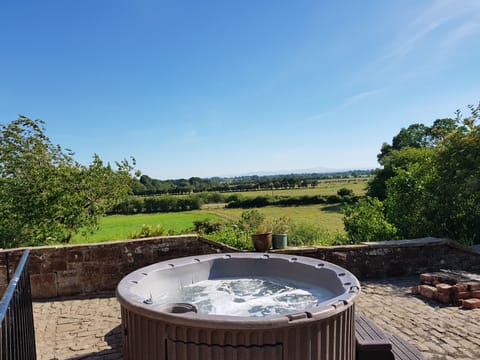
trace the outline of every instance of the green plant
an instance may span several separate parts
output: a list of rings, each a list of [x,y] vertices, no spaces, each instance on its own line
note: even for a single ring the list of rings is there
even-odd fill
[[[254,231],[264,222],[265,218],[265,216],[255,209],[251,210],[249,210],[242,212],[240,220],[238,223],[238,225],[241,229],[247,233],[250,233]]]
[[[287,234],[289,230],[289,225],[290,221],[288,218],[281,216],[283,217],[278,218],[274,218],[272,222],[272,232],[275,234]]]
[[[131,239],[143,238],[159,236],[167,235],[168,233],[166,229],[162,226],[157,224],[156,228],[152,228],[152,226],[144,224],[139,232],[132,232],[128,234],[128,238]]]
[[[327,230],[317,225],[301,222],[291,222],[288,238],[289,236],[289,245],[292,246],[327,246],[345,243],[345,239],[343,235],[339,233],[334,233]]]
[[[258,225],[255,231],[256,234],[264,234],[272,232],[272,225],[268,222],[265,221]]]
[[[213,221],[206,219],[202,220],[197,220],[193,222],[194,226],[194,231],[201,234],[209,234],[220,231],[224,225],[222,222],[218,221]]]
[[[382,202],[375,198],[366,197],[366,198],[359,200],[354,206],[348,206],[345,208],[344,225],[349,237],[353,243],[357,243],[365,241],[391,240],[396,238],[397,228],[386,220],[384,213],[384,206]]]
[[[218,241],[227,245],[235,248],[241,250],[252,250],[253,246],[251,240],[247,238],[237,225],[232,223],[227,226],[225,226],[218,230],[208,235],[208,239]]]

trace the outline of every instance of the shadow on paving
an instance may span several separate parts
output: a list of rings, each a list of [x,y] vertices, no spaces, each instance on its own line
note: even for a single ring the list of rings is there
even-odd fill
[[[104,341],[112,348],[93,353],[76,357],[69,358],[68,360],[101,360],[99,359],[108,360],[119,360],[123,359],[122,349],[121,326],[117,326],[107,333],[106,333],[104,337]],[[51,360],[56,360],[55,358]]]

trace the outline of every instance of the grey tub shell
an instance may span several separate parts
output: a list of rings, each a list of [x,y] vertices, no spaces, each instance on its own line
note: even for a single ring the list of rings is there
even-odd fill
[[[124,359],[130,360],[145,359],[179,360],[212,359],[265,359],[306,360],[311,359],[340,360],[353,360],[355,352],[354,333],[354,302],[360,292],[360,283],[350,272],[336,265],[323,261],[306,257],[264,253],[231,253],[186,257],[158,263],[136,270],[122,279],[117,288],[117,299],[121,303]],[[335,296],[314,307],[303,309],[288,314],[262,317],[246,317],[223,315],[210,315],[196,314],[194,305],[186,304],[171,304],[157,305],[150,300],[150,291],[153,287],[166,289],[209,279],[256,276],[282,278],[306,283],[329,289]]]

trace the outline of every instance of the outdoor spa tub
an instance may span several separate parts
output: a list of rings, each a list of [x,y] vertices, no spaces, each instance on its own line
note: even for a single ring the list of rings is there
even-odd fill
[[[333,360],[354,360],[355,354],[354,325],[354,302],[360,291],[359,282],[351,273],[336,265],[316,259],[298,256],[264,253],[233,253],[186,257],[162,262],[136,270],[122,279],[117,288],[117,297],[121,305],[124,359],[198,360],[223,359],[308,360],[312,359]]]

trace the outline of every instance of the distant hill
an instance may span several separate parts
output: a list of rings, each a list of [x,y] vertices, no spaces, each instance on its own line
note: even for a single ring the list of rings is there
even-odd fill
[[[301,169],[297,169],[269,171],[259,171],[255,172],[255,171],[243,174],[231,175],[221,177],[224,178],[232,178],[246,176],[265,176],[280,175],[280,176],[288,174],[319,174],[340,173],[354,171],[353,169],[337,169],[321,167],[314,167],[316,168]]]

